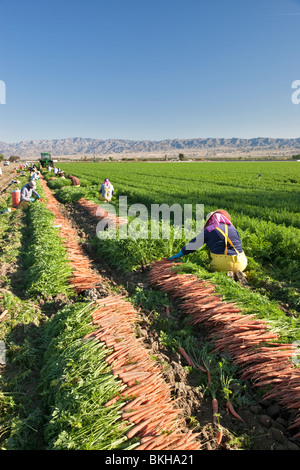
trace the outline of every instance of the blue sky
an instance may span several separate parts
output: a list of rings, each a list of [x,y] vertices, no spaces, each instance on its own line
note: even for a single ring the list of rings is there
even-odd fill
[[[6,104],[0,105],[0,141],[13,142],[24,140],[88,137],[102,139],[160,140],[174,138],[239,137],[300,137],[300,106],[292,103],[292,82],[300,79],[300,0],[253,0],[249,2],[238,0],[138,0],[53,0],[46,2],[39,0],[0,0],[0,79],[6,83]]]

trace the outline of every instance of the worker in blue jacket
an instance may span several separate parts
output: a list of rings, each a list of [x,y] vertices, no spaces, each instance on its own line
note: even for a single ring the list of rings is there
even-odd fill
[[[243,249],[238,231],[232,224],[230,215],[225,211],[220,209],[208,214],[206,218],[206,222],[202,231],[176,254],[172,256],[169,260],[173,260],[194,252],[206,244],[210,252],[211,260],[210,268],[214,271],[239,272],[243,272],[247,265],[247,259]]]
[[[40,199],[40,195],[37,193],[36,188],[36,184],[34,180],[31,180],[22,187],[20,193],[20,202],[18,207],[26,207],[28,202],[32,202],[36,199],[31,196],[33,195]]]

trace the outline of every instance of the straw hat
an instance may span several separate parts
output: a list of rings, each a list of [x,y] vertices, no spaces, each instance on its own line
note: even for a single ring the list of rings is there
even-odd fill
[[[220,209],[217,210],[209,213],[208,213],[206,217],[206,222],[204,226],[205,227],[206,227],[210,219],[215,213],[219,213],[223,215],[230,221],[231,221],[231,217],[230,217],[229,213],[224,210]]]

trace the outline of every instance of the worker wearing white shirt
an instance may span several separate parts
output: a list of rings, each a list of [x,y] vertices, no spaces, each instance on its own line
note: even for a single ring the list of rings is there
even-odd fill
[[[37,171],[33,173],[32,172],[30,180],[33,181],[39,180],[40,176],[40,172],[38,171]]]

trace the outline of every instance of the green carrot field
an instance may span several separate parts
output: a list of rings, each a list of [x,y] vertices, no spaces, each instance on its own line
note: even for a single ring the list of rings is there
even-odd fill
[[[104,178],[108,177],[114,185],[116,192],[116,197],[120,195],[127,195],[129,202],[138,202],[148,205],[155,203],[181,203],[204,204],[207,211],[222,207],[230,211],[237,224],[245,225],[244,218],[259,219],[259,221],[272,222],[277,225],[294,228],[300,228],[299,204],[300,200],[300,169],[299,162],[264,162],[260,163],[244,162],[233,163],[217,162],[143,163],[77,163],[60,165],[62,169],[79,177],[84,187],[88,184],[89,190],[98,190]]]

